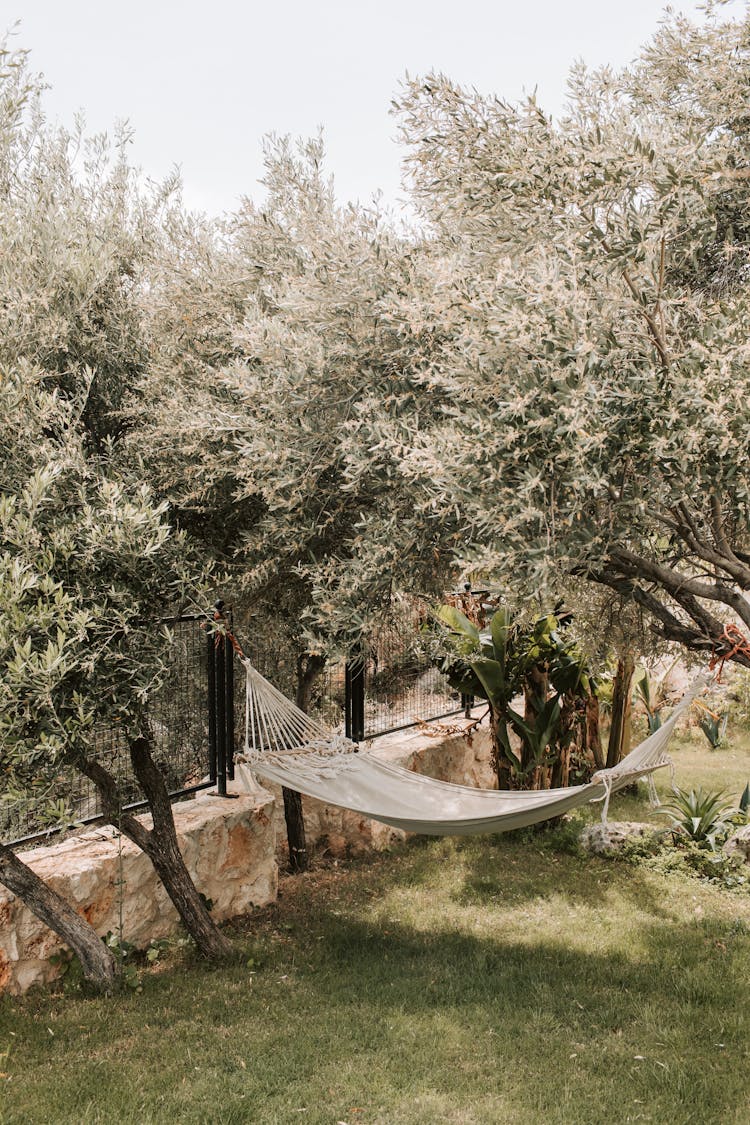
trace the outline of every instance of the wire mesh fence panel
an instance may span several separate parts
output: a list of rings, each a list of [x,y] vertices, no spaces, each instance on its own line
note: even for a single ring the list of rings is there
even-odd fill
[[[423,643],[423,630],[427,620],[427,609],[419,600],[407,601],[402,599],[395,605],[391,614],[362,650],[364,669],[364,736],[368,739],[461,711],[461,696],[450,688],[446,679],[432,663]]]
[[[427,608],[417,600],[401,599],[360,651],[356,664],[330,661],[310,679],[306,693],[305,709],[338,734],[346,729],[347,695],[355,681],[360,694],[361,737],[367,739],[461,711],[461,700],[431,663],[422,643]],[[211,785],[209,701],[209,643],[199,617],[182,617],[167,622],[171,631],[170,668],[163,684],[151,701],[148,715],[153,756],[164,774],[169,792],[175,796]],[[28,799],[14,804],[0,802],[0,842],[16,844],[60,831],[60,809],[64,809],[74,826],[100,817],[101,808],[94,784],[74,770],[62,768],[52,785],[47,777],[44,796],[32,793]],[[289,636],[255,631],[243,638],[245,651],[256,668],[290,699],[296,697],[304,661],[300,665],[294,642]],[[112,726],[95,728],[91,737],[91,752],[117,779],[125,806],[141,802],[142,794],[132,770],[128,748],[123,732]],[[227,696],[234,699],[234,751],[241,751],[244,738],[245,676],[238,674]],[[53,803],[58,815],[47,816]],[[354,665],[362,671],[352,676]]]
[[[460,695],[449,687],[446,679],[435,667],[425,650],[423,629],[428,615],[427,606],[418,599],[402,599],[395,601],[390,613],[349,663],[361,665],[364,674],[356,678],[356,691],[364,691],[364,723],[360,737],[369,739],[427,721],[459,713],[462,708]],[[343,661],[329,661],[315,678],[309,691],[306,710],[337,733],[344,733],[347,701],[347,664]],[[269,639],[256,630],[250,639],[245,638],[245,651],[254,666],[288,697],[294,699],[298,688],[298,668],[294,650],[279,641]],[[238,742],[244,729],[244,683],[240,683],[236,695]]]
[[[174,795],[208,784],[207,702],[208,698],[206,640],[199,618],[185,617],[167,621],[172,637],[169,669],[164,682],[151,701],[148,718],[150,728],[152,753],[165,778],[169,792]],[[0,843],[29,842],[61,831],[59,814],[62,809],[73,827],[99,818],[102,810],[96,789],[91,781],[72,768],[64,768],[52,781],[45,779],[44,794],[32,792],[27,799],[13,803],[0,803]],[[133,773],[126,737],[115,725],[93,728],[90,745],[91,755],[116,777],[124,806],[140,802],[144,796]]]

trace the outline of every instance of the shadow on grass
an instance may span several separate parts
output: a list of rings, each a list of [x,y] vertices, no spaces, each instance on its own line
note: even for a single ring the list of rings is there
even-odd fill
[[[311,962],[297,965],[305,1001],[292,1011],[284,1004],[278,1014],[282,1025],[265,1048],[280,1051],[297,1036],[303,1037],[333,1087],[339,1070],[354,1065],[386,1073],[401,1095],[438,1089],[443,1096],[478,1097],[480,1092],[512,1090],[521,1120],[624,1121],[623,1105],[637,1096],[650,1107],[650,1120],[692,1121],[693,1106],[701,1106],[702,1121],[728,1121],[742,1099],[744,1080],[738,1073],[750,1045],[744,1014],[749,999],[750,940],[730,925],[661,922],[643,927],[638,954],[577,952],[560,940],[519,941],[438,928],[428,933],[400,923],[379,924],[322,914],[306,938],[321,937]],[[572,1103],[564,1116],[558,1116],[563,1086]]]
[[[502,901],[510,906],[547,899],[565,899],[572,905],[582,904],[592,908],[604,907],[609,891],[614,891],[637,909],[658,918],[671,919],[675,913],[665,903],[664,896],[652,878],[643,869],[615,858],[586,855],[578,847],[575,839],[579,827],[572,829],[552,829],[548,833],[534,834],[527,831],[475,842],[461,849],[465,864],[465,872],[461,887],[451,895],[454,901],[465,906]]]
[[[145,979],[143,995],[113,1002],[34,996],[6,1007],[14,1035],[13,1070],[18,1107],[8,1110],[7,1121],[36,1121],[31,1104],[56,1106],[58,1121],[261,1121],[266,1125],[302,1119],[309,1124],[352,1119],[351,1106],[364,1107],[353,1119],[369,1123],[508,1122],[694,1121],[697,1106],[702,1124],[734,1121],[746,1095],[744,1068],[750,1049],[747,1021],[750,939],[747,929],[728,922],[675,917],[656,903],[639,869],[552,853],[543,840],[500,838],[415,843],[389,856],[363,860],[346,871],[319,871],[285,886],[282,901],[233,927],[239,940],[259,951],[255,971],[236,965],[213,968],[189,964]],[[610,886],[649,913],[633,950],[602,937],[602,948],[581,952],[559,934],[535,933],[533,916],[526,935],[503,936],[503,913],[490,903],[487,878],[520,900],[558,896],[602,903],[596,879],[608,872]],[[461,897],[487,909],[448,913]],[[398,915],[386,916],[394,894]]]
[[[462,906],[503,903],[512,907],[562,896],[573,905],[580,904],[595,908],[604,906],[607,893],[614,890],[640,910],[667,919],[674,916],[652,876],[635,865],[614,858],[593,856],[583,852],[577,842],[583,823],[577,822],[541,831],[529,829],[488,836],[443,838],[415,837],[383,861],[383,857],[365,856],[357,859],[347,873],[345,894],[353,901],[386,897],[397,887],[425,888],[434,883],[442,865],[459,863],[461,874],[460,884],[449,892],[450,900]],[[308,908],[314,908],[317,898],[314,888],[309,894],[300,883],[299,889]],[[334,888],[329,882],[324,893]]]

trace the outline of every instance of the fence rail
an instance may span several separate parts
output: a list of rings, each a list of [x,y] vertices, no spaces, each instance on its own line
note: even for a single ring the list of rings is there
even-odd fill
[[[216,778],[210,776],[210,750],[208,738],[209,684],[206,634],[199,626],[204,616],[187,615],[166,620],[173,635],[171,666],[164,684],[153,700],[149,717],[152,737],[152,752],[165,777],[170,796],[175,800],[216,784]],[[132,769],[127,743],[122,731],[112,725],[93,728],[91,739],[91,752],[116,778],[123,801],[123,811],[133,811],[147,806]],[[0,842],[16,847],[41,841],[62,831],[59,822],[50,827],[44,814],[46,802],[32,796],[28,801],[11,806],[0,804]],[[64,768],[56,779],[52,796],[56,802],[63,802],[71,815],[72,827],[93,824],[102,819],[101,803],[95,785],[73,768]]]
[[[235,675],[234,651],[229,639],[204,631],[205,616],[188,615],[168,620],[173,636],[171,668],[164,684],[153,700],[150,717],[154,756],[164,774],[173,801],[215,786],[220,797],[227,794],[227,781],[234,778],[234,753],[239,750],[244,720],[244,676]],[[419,631],[422,619],[417,605],[400,609],[349,662],[327,665],[314,683],[308,708],[332,728],[361,743],[427,721],[459,714],[467,705],[420,652]],[[145,807],[122,732],[113,726],[94,730],[91,749],[117,779],[127,811]],[[62,831],[58,822],[52,827],[45,824],[43,802],[32,799],[13,808],[0,803],[0,841],[13,847],[39,842]],[[61,771],[53,796],[71,811],[72,828],[102,820],[101,806],[94,784],[72,769]],[[295,695],[297,668],[279,661],[278,647],[257,644],[246,647],[251,662],[286,694]]]

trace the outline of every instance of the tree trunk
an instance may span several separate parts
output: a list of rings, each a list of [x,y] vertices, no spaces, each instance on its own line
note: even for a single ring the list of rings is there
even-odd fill
[[[289,854],[290,870],[295,873],[306,871],[308,867],[308,858],[301,795],[297,792],[283,786],[282,791],[283,796]]]
[[[507,724],[502,714],[490,705],[489,725],[491,745],[491,764],[498,780],[498,790],[509,790],[518,787],[514,782],[514,777],[510,762],[505,750],[506,743],[509,738]]]
[[[203,956],[215,960],[227,957],[233,952],[232,945],[216,926],[192,880],[179,849],[171,804],[163,776],[152,758],[147,739],[141,736],[130,744],[130,755],[136,777],[148,802],[153,824],[151,831],[135,816],[123,810],[115,778],[96,760],[83,759],[76,762],[77,767],[94,782],[101,798],[104,817],[149,857],[185,927]]]
[[[549,677],[546,669],[538,665],[533,665],[524,679],[524,720],[532,728],[536,727],[537,711],[537,706],[542,705],[546,702],[549,692]],[[532,762],[532,749],[522,741],[521,758],[524,776],[529,778],[529,784],[525,787],[531,790],[538,790],[546,787],[548,783],[548,772],[546,766],[538,765],[529,773]]]
[[[585,715],[586,745],[593,757],[595,768],[599,770],[605,767],[601,738],[600,721],[600,707],[598,697],[593,692],[587,697]]]
[[[628,751],[630,743],[630,730],[632,683],[635,667],[635,657],[628,652],[618,660],[617,669],[613,685],[612,712],[607,755],[606,767],[611,768],[618,764],[622,758]]]
[[[573,744],[570,742],[558,748],[557,756],[550,770],[549,785],[550,788],[561,788],[568,787],[570,779],[570,773],[571,757]]]
[[[308,712],[312,697],[312,692],[316,682],[325,666],[326,661],[325,657],[315,654],[303,654],[298,657],[297,664],[297,677],[296,704],[301,710]]]
[[[232,945],[216,926],[187,869],[179,848],[171,803],[163,775],[153,760],[147,739],[139,737],[130,744],[130,755],[136,777],[148,801],[153,823],[147,846],[143,849],[151,860],[172,902],[201,954],[209,959],[218,960],[233,954]]]
[[[45,884],[41,878],[6,846],[0,844],[0,881],[15,895],[74,952],[80,963],[85,979],[98,989],[107,991],[113,988],[117,979],[117,963],[114,956],[94,930],[75,910],[66,900]]]
[[[290,869],[294,874],[308,870],[308,859],[304,819],[301,794],[284,787],[282,789],[288,846]],[[325,657],[313,654],[303,654],[298,657],[296,703],[301,710],[307,712],[310,705],[314,684],[325,666]]]

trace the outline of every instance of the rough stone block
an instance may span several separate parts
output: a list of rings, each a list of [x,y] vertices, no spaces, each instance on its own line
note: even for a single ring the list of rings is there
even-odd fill
[[[728,838],[725,842],[722,849],[724,853],[727,857],[735,859],[743,863],[750,863],[750,825],[739,829]]]
[[[580,841],[583,848],[593,854],[610,854],[621,850],[632,841],[649,839],[658,835],[658,830],[653,825],[639,822],[609,822],[605,824],[600,823],[586,827],[581,834]]]
[[[178,916],[148,858],[127,839],[121,839],[113,827],[98,827],[58,843],[22,853],[23,860],[80,912],[101,935],[119,932],[122,920],[122,937],[142,949],[152,940],[169,936],[178,927]],[[194,800],[175,805],[174,814],[183,857],[198,889],[213,902],[212,916],[220,922],[276,899],[278,875],[272,814],[274,802],[268,793],[245,795],[231,801],[201,793]],[[7,890],[0,885],[0,988],[19,993],[35,983],[51,981],[60,969],[49,960],[63,948],[59,939]],[[150,826],[150,817],[141,818]]]

